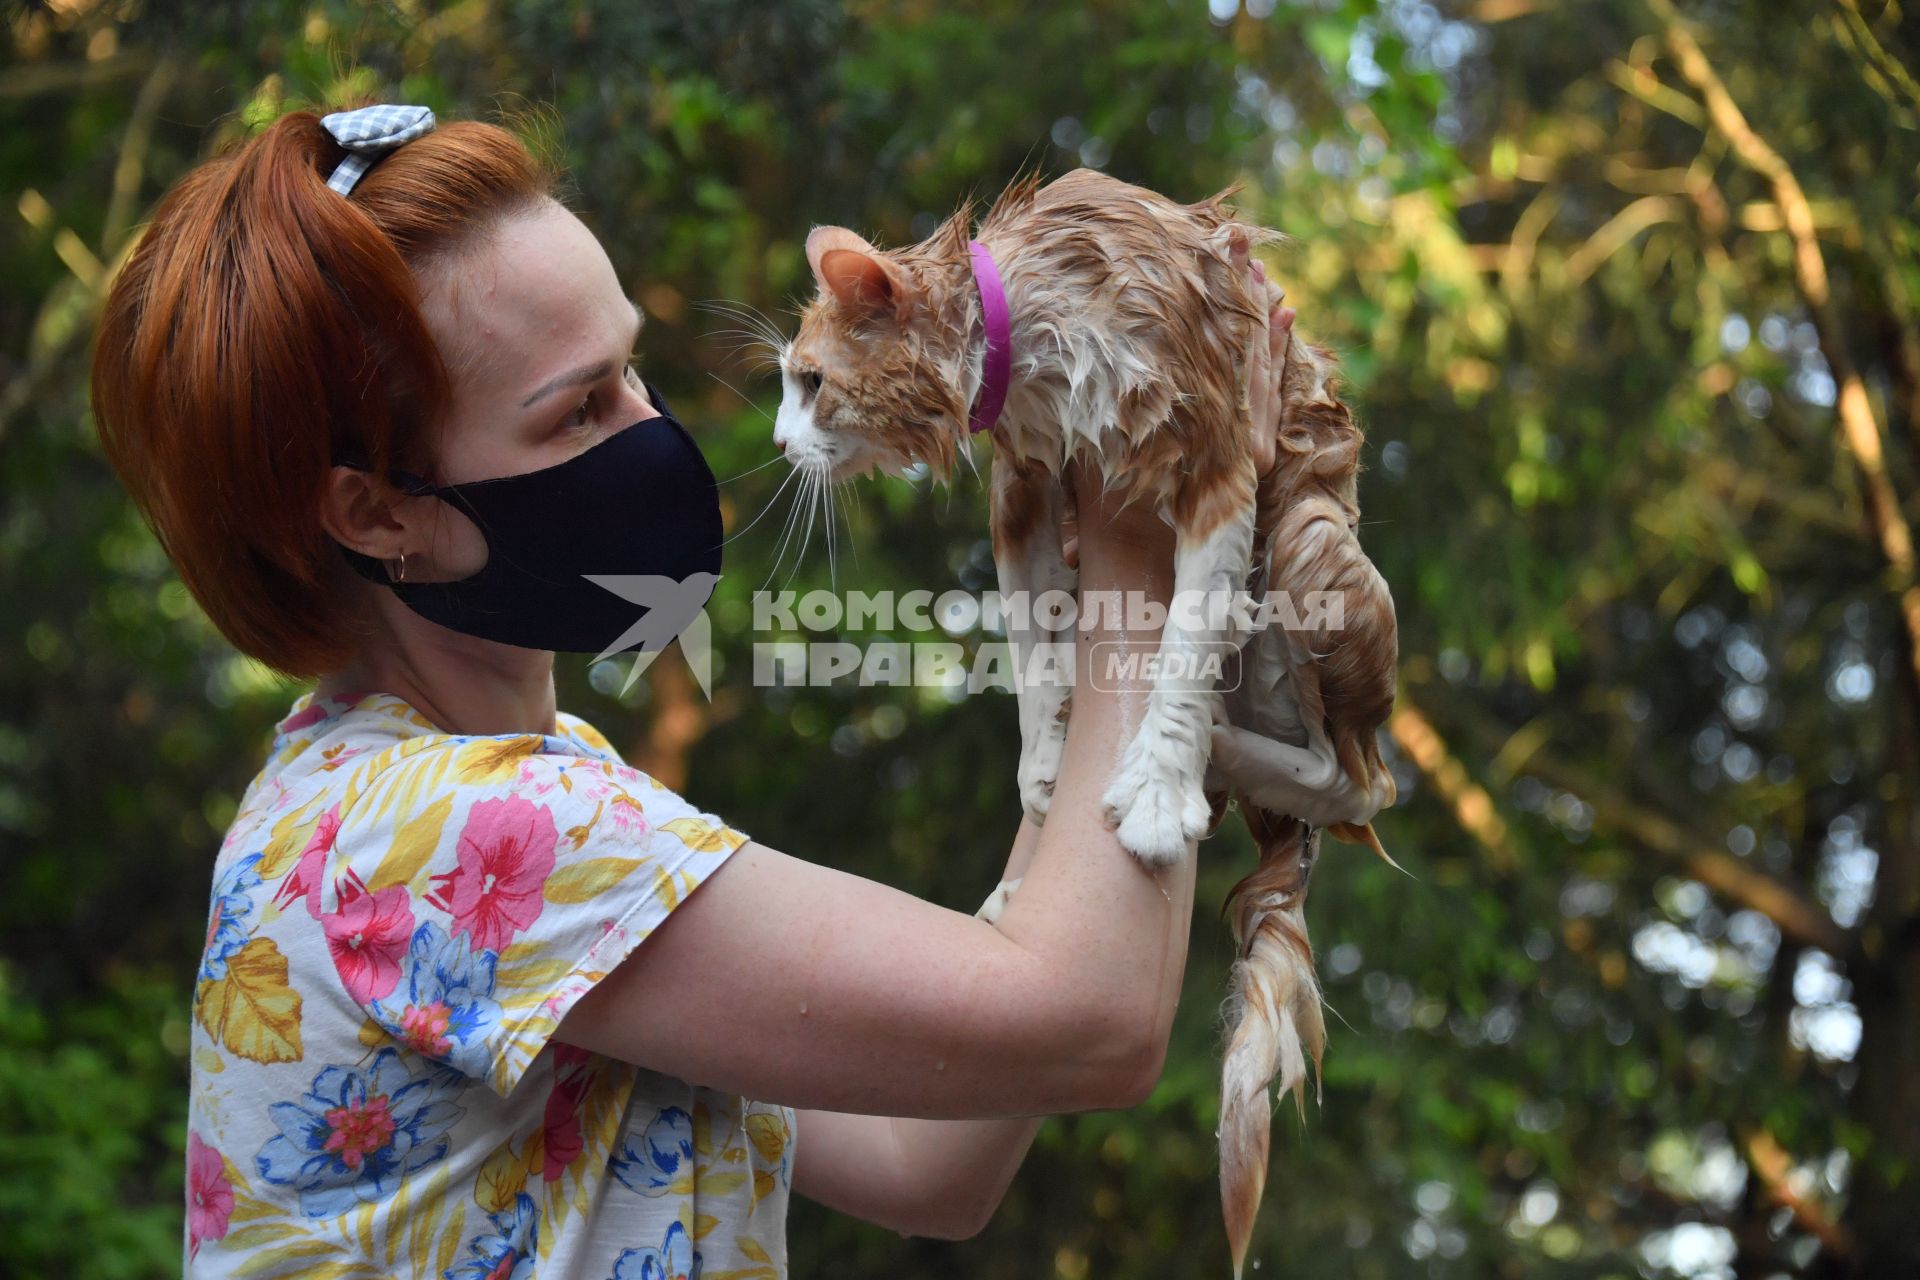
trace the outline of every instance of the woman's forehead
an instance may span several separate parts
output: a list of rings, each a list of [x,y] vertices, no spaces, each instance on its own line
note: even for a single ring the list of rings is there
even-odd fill
[[[588,229],[566,208],[552,202],[510,218],[458,260],[442,265],[425,301],[427,320],[455,365],[475,365],[493,376],[531,378],[551,362],[564,360],[608,342],[608,331],[630,321],[630,305],[604,249]],[[476,361],[461,358],[458,353],[484,356]]]

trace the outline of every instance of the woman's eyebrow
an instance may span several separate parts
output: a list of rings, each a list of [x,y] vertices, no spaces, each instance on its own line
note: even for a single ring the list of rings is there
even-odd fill
[[[533,392],[523,403],[522,407],[527,408],[557,390],[572,386],[589,385],[608,376],[614,368],[613,362],[603,361],[596,364],[579,368],[554,378]],[[644,312],[630,300],[634,318],[634,335],[628,345],[631,350],[645,322]]]

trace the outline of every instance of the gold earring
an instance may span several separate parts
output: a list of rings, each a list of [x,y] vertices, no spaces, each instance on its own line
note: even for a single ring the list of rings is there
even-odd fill
[[[393,580],[402,583],[406,582],[406,560],[407,554],[403,549],[399,555],[399,566],[397,574]]]

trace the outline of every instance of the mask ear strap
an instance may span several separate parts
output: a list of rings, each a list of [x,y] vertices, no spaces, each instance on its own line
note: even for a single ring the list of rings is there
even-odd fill
[[[388,481],[410,497],[438,496],[440,487],[423,477],[408,471],[395,469],[388,472]]]
[[[387,572],[384,562],[341,544],[336,543],[351,568],[368,581],[402,591],[406,584],[395,581]],[[412,472],[400,469],[388,471],[388,482],[401,492],[411,497],[440,496],[440,489],[430,481]],[[336,463],[360,471],[371,471],[369,467],[357,460],[341,459]]]

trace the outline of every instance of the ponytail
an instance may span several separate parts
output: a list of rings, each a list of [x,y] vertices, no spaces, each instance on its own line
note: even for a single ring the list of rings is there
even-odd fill
[[[312,113],[296,111],[236,149],[199,165],[164,198],[111,289],[99,329],[92,378],[92,405],[105,452],[198,603],[235,647],[275,669],[306,677],[337,669],[350,657],[356,633],[343,612],[343,559],[321,525],[320,510],[332,465],[349,458],[382,473],[393,466],[430,470],[430,439],[449,398],[445,367],[421,313],[416,271],[431,257],[460,248],[497,219],[546,195],[552,177],[510,133],[478,122],[449,125],[384,157],[348,198],[327,187],[326,176],[345,154]]]

